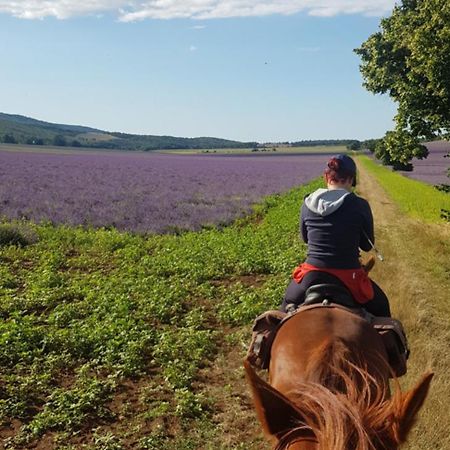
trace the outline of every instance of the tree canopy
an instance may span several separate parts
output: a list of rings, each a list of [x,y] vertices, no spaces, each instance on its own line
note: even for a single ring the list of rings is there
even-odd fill
[[[370,91],[377,94],[387,94],[399,105],[395,120],[396,126],[394,131],[388,132],[376,147],[376,155],[386,163],[398,168],[405,168],[413,157],[423,158],[427,156],[427,148],[420,144],[421,140],[440,137],[449,139],[450,133],[450,2],[446,0],[404,0],[394,8],[391,16],[381,20],[380,30],[372,35],[355,51],[361,58],[360,68],[364,81],[364,86]]]

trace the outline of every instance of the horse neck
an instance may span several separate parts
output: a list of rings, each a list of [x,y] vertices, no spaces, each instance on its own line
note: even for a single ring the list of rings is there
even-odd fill
[[[317,382],[299,383],[297,391],[292,393],[292,399],[296,402],[301,402],[305,408],[311,412],[309,427],[313,430],[317,440],[315,444],[310,441],[300,441],[286,448],[290,450],[309,450],[313,449],[330,450],[351,448],[355,450],[372,450],[380,447],[373,443],[386,441],[385,427],[382,423],[387,421],[389,414],[388,402],[389,392],[387,382],[384,376],[384,372],[375,367],[368,368],[368,362],[358,360],[343,342],[328,340],[317,350],[315,363],[310,363],[310,377]],[[377,360],[374,354],[373,361]]]
[[[390,441],[386,424],[391,412],[387,401],[389,394],[387,365],[383,354],[380,354],[376,345],[371,349],[361,349],[361,343],[338,338],[325,333],[321,338],[313,341],[317,343],[314,349],[309,351],[307,356],[300,348],[298,358],[294,358],[291,373],[296,373],[294,367],[303,373],[298,382],[286,379],[276,382],[281,389],[283,385],[287,387],[286,395],[304,411],[311,412],[307,416],[306,425],[316,437],[315,441],[292,439],[290,444],[279,448],[291,450],[309,450],[313,449],[328,450],[344,449],[361,450],[373,450],[379,448],[396,449],[396,444],[389,447],[381,446],[380,442]]]

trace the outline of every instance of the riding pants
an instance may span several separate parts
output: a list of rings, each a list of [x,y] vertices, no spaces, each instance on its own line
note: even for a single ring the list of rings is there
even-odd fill
[[[291,281],[286,290],[284,299],[282,304],[280,310],[286,312],[286,308],[288,304],[293,304],[297,307],[301,305],[304,301],[306,292],[309,287],[316,284],[336,284],[345,287],[341,281],[336,277],[328,273],[319,271],[311,271],[304,276],[300,283],[298,283],[294,280]],[[386,317],[391,317],[389,302],[387,296],[377,284],[372,279],[371,281],[374,291],[374,298],[364,304],[356,303],[375,316]]]

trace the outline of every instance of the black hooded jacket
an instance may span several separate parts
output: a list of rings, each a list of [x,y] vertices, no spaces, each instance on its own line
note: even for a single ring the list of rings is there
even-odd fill
[[[344,189],[329,190],[325,189],[319,189],[306,197],[301,209],[300,228],[302,237],[308,247],[306,263],[322,268],[347,269],[355,269],[361,266],[359,260],[360,250],[369,251],[372,247],[368,239],[374,243],[374,235],[373,218],[370,206],[367,201]]]

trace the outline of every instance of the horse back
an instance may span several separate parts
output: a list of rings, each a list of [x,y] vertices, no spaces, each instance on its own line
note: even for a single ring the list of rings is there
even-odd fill
[[[295,389],[295,385],[299,382],[315,382],[324,384],[328,367],[361,367],[371,376],[375,379],[383,382],[389,378],[388,357],[382,340],[376,330],[363,318],[344,309],[338,308],[311,308],[298,313],[285,322],[278,331],[272,344],[270,365],[269,370],[270,384],[280,391],[286,393]]]

